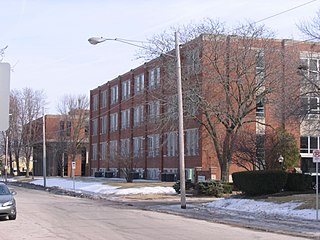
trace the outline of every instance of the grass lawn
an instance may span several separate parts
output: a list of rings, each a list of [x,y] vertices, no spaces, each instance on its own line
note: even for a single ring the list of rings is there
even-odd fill
[[[163,187],[172,187],[174,184],[174,182],[135,182],[131,183],[123,182],[106,182],[108,183],[104,183],[104,184],[112,186],[117,187],[124,189],[129,188],[134,188],[151,187],[158,187],[156,186]]]
[[[296,194],[283,196],[279,195],[269,196],[265,199],[263,199],[264,201],[277,203],[281,203],[292,202],[292,201],[296,202],[300,202],[304,203],[297,208],[298,209],[315,209],[316,207],[316,194],[314,193],[309,193],[307,194]]]

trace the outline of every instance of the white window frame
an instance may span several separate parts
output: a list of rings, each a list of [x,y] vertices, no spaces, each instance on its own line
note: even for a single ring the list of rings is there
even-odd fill
[[[110,160],[115,160],[117,155],[117,148],[118,144],[117,140],[113,140],[109,142],[109,148]]]
[[[156,68],[151,69],[149,73],[149,89],[153,89],[158,87],[159,85],[160,87],[160,67],[156,67]]]
[[[101,104],[101,108],[106,108],[107,106],[107,90],[103,91],[102,90],[101,97],[102,99]]]
[[[112,113],[114,114],[110,114],[110,132],[114,132],[118,130],[118,113]]]
[[[116,86],[111,87],[111,104],[114,104],[118,102],[118,85],[114,85]]]
[[[121,139],[120,141],[120,145],[121,153],[120,153],[122,157],[127,158],[131,155],[129,155],[130,153],[130,139],[128,138],[126,139]]]
[[[126,109],[126,110],[121,111],[121,128],[124,129],[130,128],[130,109]]]
[[[134,127],[140,127],[144,120],[144,106],[142,105],[140,105],[134,108]]]
[[[101,154],[100,159],[102,160],[106,160],[107,158],[107,142],[103,142],[99,145],[101,145]]]
[[[134,91],[135,95],[139,95],[143,93],[144,89],[144,74],[141,74],[137,76],[136,75],[135,80]]]
[[[151,121],[155,121],[159,120],[160,116],[160,101],[158,100],[154,101],[150,101],[148,107],[149,105],[149,118]]]
[[[129,80],[122,82],[122,100],[126,100],[129,99],[130,95],[130,85],[131,81]]]
[[[142,157],[144,154],[144,138],[142,137],[134,137],[133,140],[133,149],[134,157],[137,158]]]
[[[148,157],[154,157],[159,156],[160,152],[159,153],[160,138],[159,134],[155,134],[153,135],[148,135]]]
[[[170,132],[166,134],[167,136],[167,156],[170,157],[177,156],[178,154],[178,136],[177,132]]]
[[[93,161],[97,160],[98,152],[97,153],[98,148],[97,150],[97,144],[95,143],[93,144],[92,145],[92,160],[95,160]]]
[[[188,156],[198,156],[199,154],[199,132],[197,128],[193,128],[195,129],[188,129],[184,132],[186,132],[185,137],[186,137],[185,142],[186,142],[185,151],[185,155]]]
[[[107,132],[107,116],[102,116],[100,119],[100,125],[101,123],[100,128],[100,134],[106,134]]]
[[[97,111],[98,110],[99,96],[100,95],[96,94],[94,95],[93,96],[93,111]]]
[[[97,136],[98,134],[98,118],[96,118],[92,120],[92,134],[93,136]]]

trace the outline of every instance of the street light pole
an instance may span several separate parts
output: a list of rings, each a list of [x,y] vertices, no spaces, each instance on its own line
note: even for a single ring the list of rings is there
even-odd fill
[[[175,32],[175,56],[169,54],[163,53],[164,55],[176,58],[176,65],[177,83],[178,105],[178,111],[179,125],[178,129],[179,135],[179,159],[180,181],[181,207],[182,209],[186,209],[186,203],[185,180],[185,170],[184,147],[184,143],[183,110],[182,92],[181,73],[181,66],[180,49],[179,36],[178,32]],[[90,44],[95,45],[104,42],[108,40],[118,41],[127,44],[146,49],[146,47],[131,42],[144,43],[141,41],[136,41],[124,39],[116,38],[91,37],[88,40]]]

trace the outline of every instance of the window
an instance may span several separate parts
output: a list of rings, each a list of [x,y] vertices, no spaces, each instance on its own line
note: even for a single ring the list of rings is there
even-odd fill
[[[98,119],[93,119],[92,124],[92,135],[95,136],[98,134]]]
[[[300,69],[303,76],[307,81],[306,80],[306,85],[310,85],[310,87],[314,87],[314,82],[318,82],[320,78],[319,79],[320,69],[320,59],[312,58],[303,58],[301,59],[300,60],[300,64],[299,69]]]
[[[143,115],[144,115],[143,113],[144,109],[143,105],[140,105],[134,108],[134,127],[138,127],[142,125],[141,124],[143,123],[143,117],[144,119]]]
[[[94,94],[96,95],[93,95],[93,111],[99,110],[98,109],[98,103],[99,97],[98,99],[98,94]]]
[[[160,84],[160,68],[159,67],[152,69],[149,73],[149,88],[152,89],[153,89],[159,86]]]
[[[257,162],[259,169],[264,169],[265,167],[265,135],[259,134],[257,134],[256,137],[256,156]]]
[[[199,138],[198,133],[198,129],[190,129],[186,130],[186,139],[185,154],[188,156],[195,156],[199,155],[199,149],[198,144]]]
[[[144,138],[142,137],[136,137],[134,138],[133,139],[133,146],[134,156],[135,158],[142,157],[144,153]]]
[[[301,105],[303,113],[304,114],[306,114],[308,119],[318,119],[320,114],[320,98],[316,97],[305,97],[301,99]]]
[[[148,157],[154,157],[159,156],[159,134],[155,134],[157,135],[149,135],[148,138]]]
[[[60,132],[60,136],[64,136],[64,121],[60,121],[60,129],[59,127]]]
[[[107,130],[107,116],[104,116],[100,118],[101,122],[101,129],[100,127],[101,131],[100,133],[102,134],[106,134]]]
[[[106,160],[107,158],[107,142],[102,142],[101,145],[101,155],[100,159],[102,160]]]
[[[92,160],[97,160],[97,144],[92,144]]]
[[[113,113],[115,114],[111,114],[110,117],[110,131],[113,132],[117,130],[118,128],[118,113]]]
[[[198,49],[195,49],[188,51],[187,56],[187,74],[190,75],[194,75],[199,73],[200,71],[200,54]]]
[[[126,109],[128,110],[121,111],[121,127],[122,129],[126,129],[130,127],[130,109]]]
[[[264,52],[263,50],[259,50],[256,55],[256,75],[257,83],[260,84],[264,82],[265,74],[265,59]]]
[[[264,117],[265,115],[263,100],[264,99],[258,98],[256,100],[256,117]]]
[[[106,108],[107,106],[107,91],[104,91],[100,94],[102,95],[101,99],[102,97],[101,108]]]
[[[66,136],[71,136],[71,122],[69,121],[67,121],[66,132]]]
[[[155,121],[159,119],[160,115],[160,101],[151,101],[149,104],[149,117],[151,121]]]
[[[128,139],[122,139],[120,140],[121,146],[121,156],[124,157],[129,157],[129,156],[130,150],[129,152],[130,146],[130,140]]]
[[[135,77],[135,84],[134,91],[135,95],[138,95],[143,93],[144,87],[144,76],[145,75],[141,74]]]
[[[129,98],[130,96],[130,80],[128,80],[122,83],[122,100],[125,100]]]
[[[109,142],[110,147],[109,152],[110,150],[110,160],[115,160],[117,155],[117,141],[115,140]]]
[[[177,156],[178,154],[178,145],[177,132],[169,132],[171,133],[167,133],[167,155],[168,157]]]
[[[319,149],[319,140],[320,140],[318,136],[301,136],[300,139],[300,152],[303,153],[313,153],[313,150],[318,149]]]
[[[113,104],[117,102],[118,102],[118,87],[117,85],[112,87],[111,88],[111,104]]]

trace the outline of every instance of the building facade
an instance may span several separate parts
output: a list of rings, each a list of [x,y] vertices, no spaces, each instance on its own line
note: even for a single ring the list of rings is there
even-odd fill
[[[224,82],[233,79],[229,86],[245,89],[246,95],[250,89],[260,85],[248,101],[254,101],[254,107],[249,109],[244,118],[239,120],[238,126],[246,122],[245,130],[258,139],[256,143],[256,159],[260,158],[262,162],[275,161],[275,155],[270,159],[266,148],[268,132],[277,127],[282,127],[295,136],[298,145],[302,144],[301,152],[302,162],[309,161],[312,150],[308,147],[308,155],[304,154],[306,150],[305,143],[319,148],[319,142],[309,136],[297,117],[296,113],[301,102],[296,100],[301,94],[301,75],[298,71],[302,59],[315,59],[309,55],[313,50],[311,44],[286,40],[267,40],[255,39],[246,50],[248,39],[244,40],[233,36],[220,36],[214,49],[216,55],[212,56],[212,40],[210,36],[202,35],[193,41],[185,44],[181,47],[182,75],[184,90],[184,107],[189,109],[184,113],[184,133],[186,178],[195,180],[199,175],[208,179],[221,179],[221,164],[216,153],[212,138],[204,126],[205,118],[203,113],[204,103],[193,101],[197,95],[196,89],[210,101],[211,106],[223,107],[221,99],[229,99],[225,96]],[[137,177],[151,179],[159,179],[166,173],[179,174],[178,138],[177,129],[177,99],[174,78],[175,61],[167,57],[161,56],[122,75],[90,91],[90,152],[89,156],[90,170],[90,175],[97,173],[113,173],[107,176],[123,176],[123,169],[134,171]],[[230,173],[246,169],[233,162],[237,160],[230,162]],[[228,131],[222,119],[217,127],[224,137]],[[241,97],[239,92],[234,98],[228,108],[233,108]],[[228,74],[222,75],[219,69]],[[319,64],[316,59],[317,67],[318,72]],[[218,114],[211,118],[219,118]],[[242,79],[241,85],[237,79]],[[242,112],[241,104],[238,110]],[[243,66],[250,66],[246,70]],[[276,89],[270,93],[269,89]],[[212,59],[205,58],[210,55]],[[244,83],[249,78],[253,79]],[[214,58],[215,64],[211,63]],[[305,171],[310,171],[310,167]]]
[[[43,117],[35,120],[36,123],[35,128],[32,159],[34,167],[33,172],[35,176],[43,176],[43,149],[45,146],[46,152],[46,176],[72,176],[72,160],[68,148],[73,131],[72,121],[68,120],[68,117],[61,115],[51,115],[49,114],[44,116],[45,122],[45,137],[43,137]],[[75,176],[88,176],[88,141],[86,137],[86,140],[82,141],[75,157],[75,163],[76,161],[74,172]],[[84,127],[81,131],[85,131]]]

